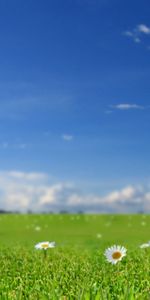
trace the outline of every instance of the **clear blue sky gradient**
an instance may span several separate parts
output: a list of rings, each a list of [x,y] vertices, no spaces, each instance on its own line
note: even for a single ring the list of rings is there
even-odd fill
[[[128,184],[144,183],[149,180],[150,170],[149,160],[150,156],[150,62],[150,35],[141,35],[141,43],[135,43],[132,38],[126,36],[124,32],[134,30],[139,23],[150,27],[150,1],[88,0],[25,0],[0,0],[0,166],[1,170],[15,170],[41,172],[45,172],[61,180],[68,180],[76,182],[83,190],[105,193],[109,191],[113,186],[119,188]],[[134,104],[143,108],[134,108],[123,110],[115,108],[120,104]],[[66,140],[61,137],[66,134],[72,136],[72,140]]]

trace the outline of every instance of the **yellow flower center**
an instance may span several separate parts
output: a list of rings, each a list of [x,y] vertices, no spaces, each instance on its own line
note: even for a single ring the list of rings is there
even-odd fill
[[[117,251],[113,253],[112,256],[113,259],[118,259],[122,256],[121,252]]]
[[[44,243],[40,246],[44,249],[47,249],[48,247],[48,243]]]

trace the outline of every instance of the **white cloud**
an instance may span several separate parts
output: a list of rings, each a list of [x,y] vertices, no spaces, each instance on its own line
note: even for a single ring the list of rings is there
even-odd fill
[[[119,191],[114,191],[109,194],[104,198],[105,202],[110,203],[114,203],[119,201],[123,201],[131,199],[135,196],[135,192],[136,192],[135,188],[131,186],[128,186]]]
[[[130,185],[120,190],[116,190],[104,196],[87,195],[83,196],[82,196],[78,194],[73,194],[69,197],[68,201],[68,205],[71,207],[77,208],[77,207],[84,210],[88,212],[92,211],[99,212],[122,212],[120,213],[129,212],[133,212],[133,213],[145,210],[150,210],[150,193],[147,193],[145,189],[138,186],[136,187]]]
[[[23,180],[33,182],[33,181],[44,180],[48,177],[47,176],[45,173],[42,173],[28,172],[29,173],[25,172],[14,171],[11,171],[7,172],[3,172],[1,173],[0,171],[0,176],[1,174],[6,176],[7,178],[12,179]]]
[[[73,140],[73,136],[68,134],[63,134],[62,137],[62,139],[66,141],[70,141]]]
[[[136,43],[140,43],[141,41],[142,40],[138,37],[134,37],[134,42]]]
[[[140,43],[144,35],[150,35],[150,27],[146,26],[148,25],[142,24],[137,25],[134,29],[127,31],[123,32],[124,35],[130,38],[136,43]]]
[[[112,107],[115,109],[123,110],[138,109],[144,109],[144,107],[140,105],[136,104],[122,103],[123,104],[119,104],[111,106]]]
[[[138,32],[133,30],[134,31],[127,31],[123,32],[123,35],[127,37],[132,39],[135,43],[140,43],[141,41],[140,36],[139,38],[140,34]]]
[[[150,27],[149,27],[144,24],[141,24],[137,26],[137,31],[145,34],[150,34]]]
[[[135,188],[131,186],[127,186],[121,190],[117,190],[113,191],[105,196],[101,196],[89,195],[82,196],[78,194],[71,194],[68,200],[68,204],[73,206],[80,205],[102,205],[106,206],[112,204],[114,204],[121,201],[121,202],[127,200],[131,199],[135,196],[136,192],[136,190]]]
[[[129,31],[125,31],[124,34],[125,35],[129,37],[133,37],[133,32]]]
[[[52,204],[52,210],[58,210],[64,207],[64,199],[68,198],[67,194],[74,190],[71,183],[63,182],[51,183],[51,177],[45,173],[31,172],[22,172],[14,170],[10,171],[0,171],[0,208],[8,210],[19,210],[23,211],[29,209],[36,211],[45,210],[50,209],[50,205]]]
[[[87,193],[78,189],[78,187],[68,182],[58,181],[53,183],[47,173],[25,172],[21,172],[14,170],[9,172],[3,171],[0,172],[0,209],[26,211],[29,209],[36,212],[45,211],[50,211],[59,212],[60,210],[75,211],[82,210],[88,212],[132,212],[145,211],[150,212],[150,191],[149,186],[145,187],[129,185],[124,187],[121,189],[116,189],[104,195],[100,195]]]
[[[9,210],[23,210],[32,207],[36,208],[36,206],[34,202],[36,202],[36,196],[38,200],[39,195],[43,194],[43,185],[45,185],[47,180],[47,175],[42,173],[27,172],[9,171],[1,171],[0,174],[0,192],[1,208],[3,208]]]
[[[58,183],[51,186],[46,187],[44,192],[42,196],[40,198],[39,203],[41,206],[44,205],[54,204],[55,205],[59,203],[61,199],[61,195],[65,194],[64,193],[64,192],[72,190],[72,185],[65,183]]]

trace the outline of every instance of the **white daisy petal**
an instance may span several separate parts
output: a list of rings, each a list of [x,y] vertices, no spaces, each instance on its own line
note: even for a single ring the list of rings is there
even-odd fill
[[[38,249],[43,250],[47,250],[49,248],[54,248],[55,246],[55,242],[51,242],[47,241],[45,242],[41,242],[35,245],[35,248]]]
[[[124,247],[119,245],[115,245],[111,247],[109,247],[109,248],[105,250],[104,254],[106,257],[107,261],[113,264],[116,264],[119,260],[120,262],[125,255],[126,257],[126,253],[127,249]]]
[[[50,242],[49,244],[49,248],[54,248],[56,245],[56,243],[54,242]]]
[[[142,244],[140,246],[141,249],[150,247],[150,242]]]

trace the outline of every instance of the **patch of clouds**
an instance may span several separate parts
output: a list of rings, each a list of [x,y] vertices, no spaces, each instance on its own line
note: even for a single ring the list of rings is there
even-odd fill
[[[111,108],[121,110],[134,110],[132,109],[136,110],[140,110],[144,109],[144,106],[136,104],[122,103],[115,105],[111,105]]]
[[[76,208],[77,206],[79,210],[84,210],[87,212],[91,212],[116,213],[128,213],[130,212],[135,213],[145,211],[150,211],[150,200],[149,193],[147,193],[145,189],[139,186],[136,187],[132,186],[128,186],[120,190],[116,190],[111,192],[104,196],[87,195],[83,196],[76,194],[71,195],[69,199],[68,204],[72,207]]]
[[[138,37],[135,37],[134,40],[135,43],[140,43],[141,41],[142,40]]]
[[[150,32],[150,27],[149,27],[144,24],[141,24],[137,26],[137,31],[139,32],[147,35],[148,34],[149,36]]]
[[[119,201],[125,201],[134,197],[135,196],[135,192],[136,192],[134,187],[132,186],[128,186],[126,187],[119,191],[120,190],[114,191],[112,192],[105,197],[105,201],[108,203],[113,203]]]
[[[57,212],[61,211],[76,212],[81,210],[90,213],[90,212],[119,213],[126,213],[130,212],[133,213],[145,211],[146,212],[150,212],[150,190],[149,186],[133,185],[131,184],[126,186],[121,189],[116,189],[104,195],[94,194],[87,193],[80,188],[80,190],[74,183],[59,181],[52,182],[51,178],[52,177],[45,173],[35,172],[22,172],[14,170],[10,171],[0,171],[0,208],[10,211],[14,211],[18,210],[24,212],[28,210],[31,210],[35,212],[39,212],[43,211],[48,212],[50,211]]]
[[[67,197],[67,194],[70,194],[70,191],[72,191],[72,185],[68,183],[59,183],[55,184],[46,188],[45,191],[45,192],[40,198],[39,204],[42,206],[45,206],[50,204],[57,205],[62,205],[61,200],[62,202],[62,194],[63,196],[63,197]]]
[[[137,35],[137,34],[131,31],[125,31],[123,34],[127,37],[131,38],[135,43],[140,43],[141,41],[141,40]]]
[[[0,208],[5,209],[9,211],[19,210],[20,211],[25,211],[29,209],[34,209],[32,210],[38,211],[40,207],[37,207],[38,200],[41,195],[45,192],[45,188],[47,188],[47,174],[43,173],[29,172],[22,172],[13,170],[11,171],[1,171],[0,174]]]
[[[45,180],[48,176],[47,174],[43,173],[30,172],[26,173],[28,172],[23,172],[12,170],[13,171],[5,172],[0,172],[0,176],[3,175],[10,179],[10,180],[12,179],[23,180],[32,182],[34,181]]]
[[[68,142],[73,140],[73,135],[65,134],[64,135],[63,133],[62,138],[64,141],[68,141]]]
[[[130,38],[136,43],[140,43],[142,41],[144,36],[149,36],[150,34],[150,27],[148,27],[148,26],[144,24],[140,24],[138,25],[134,28],[132,30],[128,30],[122,33],[127,37]]]

